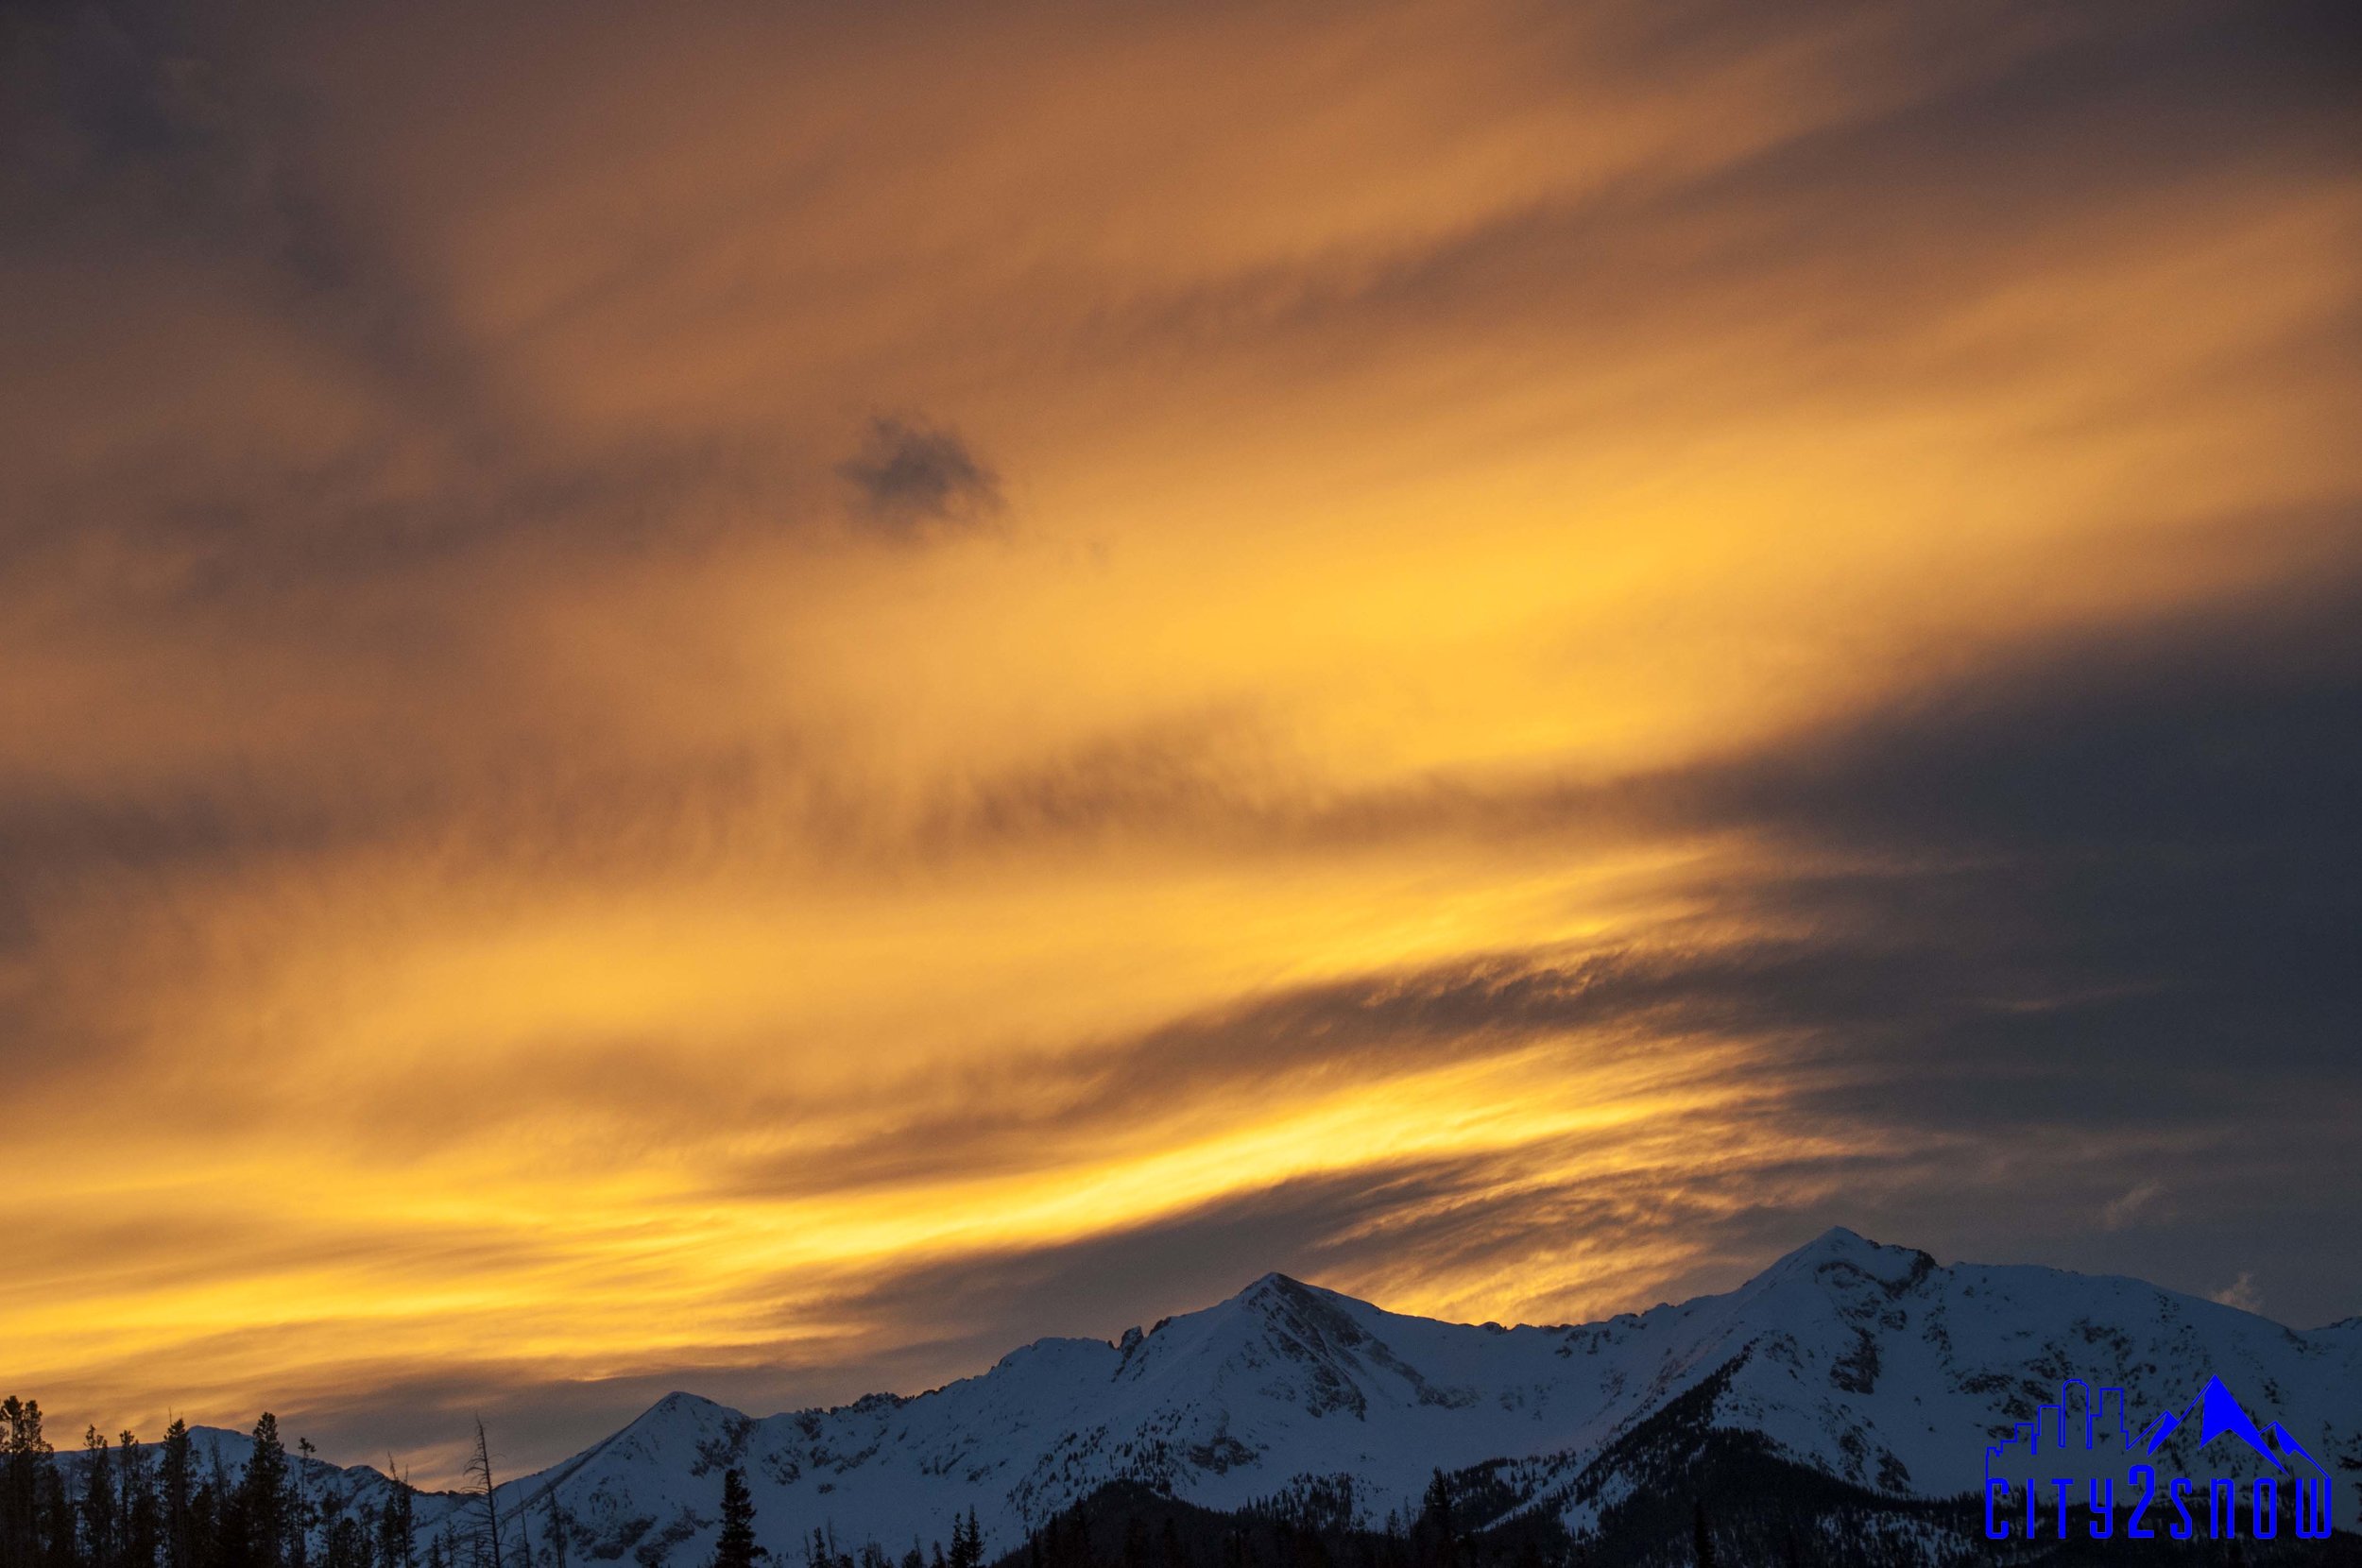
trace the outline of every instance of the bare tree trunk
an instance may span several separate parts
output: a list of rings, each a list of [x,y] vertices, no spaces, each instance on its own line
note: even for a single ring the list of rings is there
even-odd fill
[[[549,1514],[549,1534],[555,1568],[566,1568],[565,1520],[553,1488],[545,1488],[544,1497]]]
[[[480,1483],[485,1510],[489,1568],[501,1568],[501,1546],[492,1462],[488,1448],[488,1439],[480,1416],[475,1419],[476,1449],[467,1473]]]
[[[309,1438],[299,1438],[297,1460],[295,1464],[297,1501],[292,1536],[290,1561],[298,1568],[305,1568],[309,1561],[310,1534],[313,1513],[310,1487],[310,1474],[317,1450]]]

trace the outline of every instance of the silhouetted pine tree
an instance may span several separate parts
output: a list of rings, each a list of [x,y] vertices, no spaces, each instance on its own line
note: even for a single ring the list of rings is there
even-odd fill
[[[351,1507],[351,1499],[337,1477],[320,1476],[317,1488],[307,1489],[312,1501],[308,1508],[317,1545],[315,1559],[324,1568],[371,1568],[372,1532]],[[310,1469],[315,1451],[308,1441],[301,1445],[306,1466]]]
[[[46,1568],[83,1568],[77,1546],[75,1510],[69,1500],[63,1476],[52,1458],[37,1473],[36,1529],[41,1541]]]
[[[161,1568],[163,1530],[161,1504],[155,1488],[155,1462],[152,1445],[142,1444],[131,1431],[126,1430],[119,1434],[116,1463],[120,1497],[119,1513],[123,1534],[123,1559],[127,1568]]]
[[[55,1468],[51,1449],[43,1433],[43,1418],[38,1401],[23,1401],[11,1394],[0,1403],[0,1568],[40,1568],[47,1554],[42,1528],[43,1474]]]
[[[983,1561],[983,1547],[977,1517],[972,1506],[963,1520],[955,1517],[949,1557],[949,1568],[980,1568]]]
[[[265,1412],[254,1428],[251,1451],[234,1501],[246,1568],[287,1568],[287,1542],[293,1528],[294,1513],[287,1474],[288,1463],[274,1414]],[[240,1542],[225,1541],[225,1545],[234,1552]]]
[[[1423,1499],[1421,1513],[1412,1529],[1414,1557],[1438,1568],[1458,1568],[1461,1559],[1459,1532],[1454,1514],[1450,1485],[1439,1468],[1434,1473]]]
[[[720,1506],[721,1527],[712,1560],[713,1568],[755,1568],[756,1559],[768,1555],[756,1540],[754,1505],[741,1471],[731,1468],[724,1471]]]
[[[199,1490],[196,1502],[197,1540],[197,1562],[203,1568],[247,1568],[246,1531],[240,1490],[231,1483],[219,1445],[212,1448],[207,1482]]]
[[[109,1440],[93,1425],[86,1429],[82,1493],[79,1503],[83,1561],[91,1568],[120,1568],[120,1546],[117,1518],[119,1504]]]
[[[310,1568],[312,1534],[320,1518],[313,1496],[312,1486],[317,1450],[308,1438],[299,1438],[297,1457],[292,1466],[289,1509],[289,1536],[285,1558],[291,1568]]]
[[[376,1568],[416,1568],[415,1529],[415,1494],[406,1474],[389,1455],[387,1472],[390,1483],[385,1504],[376,1521]]]
[[[1703,1503],[1693,1504],[1693,1550],[1697,1568],[1716,1568],[1719,1562]]]

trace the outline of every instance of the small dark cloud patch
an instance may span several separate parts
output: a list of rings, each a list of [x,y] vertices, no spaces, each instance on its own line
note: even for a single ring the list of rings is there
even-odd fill
[[[998,474],[979,458],[961,436],[947,428],[882,415],[870,420],[861,450],[838,467],[837,471],[854,489],[859,518],[875,531],[907,540],[976,528],[997,518],[1006,507]]]

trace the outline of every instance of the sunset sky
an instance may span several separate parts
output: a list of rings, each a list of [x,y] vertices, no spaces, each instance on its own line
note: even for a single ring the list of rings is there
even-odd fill
[[[1113,1335],[1281,1270],[1399,1308],[1472,1320],[1568,1321],[1731,1285],[1832,1222],[1953,1256],[2131,1272],[2304,1326],[2362,1312],[2362,27],[2341,4],[1197,4],[19,6],[0,16],[0,1081],[7,1118],[0,1390],[41,1398],[58,1430],[281,1418],[344,1461],[401,1454],[437,1477],[476,1409],[518,1465],[557,1458],[677,1386],[761,1411],[941,1383],[1043,1333]]]

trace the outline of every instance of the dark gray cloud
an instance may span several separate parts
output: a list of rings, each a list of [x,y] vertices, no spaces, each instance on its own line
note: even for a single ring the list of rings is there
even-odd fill
[[[0,244],[0,262],[29,268],[79,267],[114,275],[111,291],[80,299],[101,329],[111,306],[168,315],[200,295],[214,312],[249,313],[328,351],[385,401],[389,422],[489,435],[505,417],[489,388],[483,354],[454,319],[446,292],[395,230],[382,198],[325,145],[326,105],[316,91],[272,64],[265,39],[228,15],[132,0],[17,9],[0,54],[8,134],[27,155],[12,162],[0,196],[24,218]],[[138,373],[202,383],[209,366],[150,360]],[[378,431],[388,443],[406,432]]]
[[[869,525],[885,534],[906,539],[977,527],[1000,516],[1005,506],[999,477],[952,430],[891,415],[871,418],[859,450],[836,470],[853,488],[859,516]]]
[[[1781,869],[1724,879],[1711,890],[1718,917],[1780,935],[1740,939],[1660,930],[1646,946],[1595,955],[1515,954],[1292,989],[1070,1056],[1002,1060],[1036,1092],[1015,1099],[979,1082],[973,1103],[1022,1108],[903,1126],[869,1151],[817,1150],[743,1175],[754,1185],[909,1180],[945,1161],[979,1167],[1022,1163],[1039,1138],[1124,1126],[1141,1108],[1301,1074],[1366,1078],[1562,1038],[1570,1066],[1672,1036],[1755,1041],[1744,1073],[1793,1120],[1882,1152],[1878,1181],[1854,1180],[1846,1203],[1713,1219],[1769,1244],[1795,1228],[1841,1219],[1948,1253],[2119,1269],[2199,1291],[2228,1255],[2255,1271],[2268,1308],[2298,1323],[2350,1315],[2362,1277],[2319,1241],[2362,1194],[2338,1143],[2362,1108],[2362,971],[2352,960],[2362,894],[2362,573],[2336,569],[2235,601],[2110,634],[2083,634],[1982,666],[1881,711],[1752,756],[1650,782],[1663,826],[1746,829],[1788,844]],[[1283,1194],[1235,1224],[1279,1265],[1347,1259],[1342,1238],[1419,1198],[1378,1171],[1351,1205],[1297,1210]],[[1385,821],[1386,833],[1496,832],[1547,854],[1554,810],[1580,834],[1593,810],[1580,791],[1450,798]],[[1509,1209],[1477,1202],[1401,1253],[1531,1245],[1525,1197]],[[1211,1288],[1254,1250],[1188,1233],[1159,1268]],[[1035,1298],[1008,1281],[1058,1276],[1054,1257],[995,1262],[992,1289]]]
[[[7,322],[21,376],[78,387],[110,366],[113,396],[49,396],[39,433],[26,420],[0,435],[0,581],[79,589],[88,610],[150,614],[231,608],[260,635],[335,645],[340,634],[306,615],[322,592],[406,595],[427,622],[438,607],[480,615],[479,586],[443,569],[521,542],[556,568],[634,548],[692,549],[733,531],[790,529],[813,511],[825,477],[776,432],[608,433],[591,444],[564,430],[511,363],[515,346],[472,320],[447,265],[422,248],[398,200],[332,134],[345,107],[241,18],[131,0],[13,9],[0,33],[0,137],[15,153],[0,171],[0,272],[45,315]],[[204,323],[236,322],[266,349],[244,357]],[[318,406],[346,408],[351,418],[323,435]],[[94,554],[128,566],[99,576],[82,565]]]

